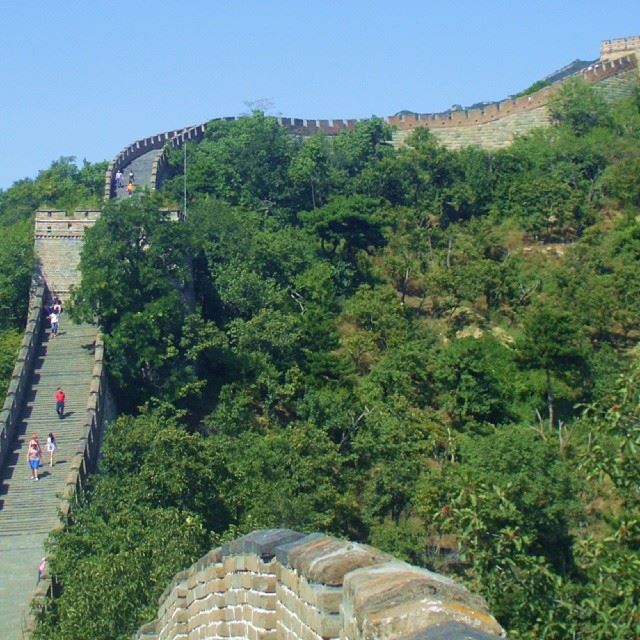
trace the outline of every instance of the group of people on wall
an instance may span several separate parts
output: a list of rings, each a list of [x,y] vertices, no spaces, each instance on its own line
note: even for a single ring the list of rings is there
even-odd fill
[[[128,175],[128,180],[126,188],[127,193],[130,198],[133,194],[136,187],[134,171],[130,171]],[[122,189],[124,186],[124,175],[120,168],[118,169],[115,175],[115,185],[116,189]]]
[[[43,453],[37,433],[33,433],[28,444],[27,453],[27,460],[31,473],[31,479],[37,481],[40,479],[39,470],[43,465],[42,461]],[[59,319],[62,312],[62,301],[58,296],[54,296],[50,304],[45,305],[45,313],[50,325],[50,339],[54,339],[58,335],[59,327]],[[55,410],[59,420],[65,418],[65,408],[66,394],[62,388],[58,386],[54,395],[55,399]],[[56,438],[53,432],[49,432],[46,441],[45,450],[49,457],[48,461],[51,469],[54,465],[54,455],[57,448],[57,443]]]

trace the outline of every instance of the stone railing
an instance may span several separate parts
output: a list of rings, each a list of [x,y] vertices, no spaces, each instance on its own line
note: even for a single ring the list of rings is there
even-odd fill
[[[13,446],[17,426],[20,418],[25,392],[28,387],[29,380],[34,368],[34,363],[37,357],[43,325],[45,290],[44,285],[34,278],[30,297],[27,323],[5,398],[0,419],[0,469],[2,469]]]
[[[110,410],[109,406],[110,402],[104,357],[104,346],[101,336],[97,335],[94,348],[94,361],[89,396],[86,407],[86,414],[83,437],[81,438],[71,459],[59,508],[60,520],[52,532],[62,530],[72,516],[73,507],[78,499],[83,493],[88,477],[96,469],[104,421]],[[26,639],[30,637],[36,623],[37,612],[45,606],[47,600],[54,592],[54,585],[46,572],[33,593],[31,599],[31,605],[24,615],[22,625],[22,636]]]
[[[455,639],[490,640],[505,636],[504,630],[491,615],[484,600],[449,578],[406,564],[374,548],[317,534],[308,535],[285,529],[256,531],[210,552],[185,571],[178,574],[160,598],[157,619],[141,628],[134,637],[138,640],[178,640],[247,638],[253,640],[298,640],[347,639],[351,640],[403,638],[416,640]]]

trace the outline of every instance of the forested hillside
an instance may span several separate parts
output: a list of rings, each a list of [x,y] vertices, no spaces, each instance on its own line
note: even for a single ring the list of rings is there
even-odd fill
[[[6,190],[0,190],[0,300],[3,310],[0,320],[0,396],[4,398],[22,336],[26,319],[28,295],[34,266],[33,239],[33,215],[40,206],[71,210],[78,206],[95,206],[100,204],[100,197],[103,186],[106,163],[91,164],[85,161],[82,167],[78,168],[73,157],[61,157],[46,170],[41,171],[35,179],[22,179]]]
[[[336,137],[294,138],[264,114],[209,125],[204,141],[187,147],[188,215],[184,223],[170,222],[158,207],[182,202],[182,151],[175,151],[163,193],[110,203],[86,239],[82,255],[82,284],[73,294],[74,317],[98,320],[103,328],[113,386],[122,414],[106,435],[100,473],[66,530],[53,538],[51,568],[60,589],[41,620],[39,637],[51,639],[126,638],[154,613],[157,599],[174,573],[223,540],[264,526],[319,530],[372,544],[411,562],[457,577],[484,595],[511,638],[635,639],[640,633],[640,492],[640,373],[637,346],[640,329],[640,95],[609,108],[588,86],[569,84],[552,105],[556,126],[536,132],[495,153],[471,147],[454,153],[438,145],[426,129],[416,131],[405,148],[393,149],[387,125],[373,118]]]

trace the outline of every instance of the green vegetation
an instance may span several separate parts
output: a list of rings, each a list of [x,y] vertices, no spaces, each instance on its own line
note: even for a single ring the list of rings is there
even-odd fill
[[[170,160],[175,173],[162,194],[110,205],[87,236],[82,258],[82,284],[74,294],[73,314],[102,322],[115,392],[124,412],[106,436],[101,472],[66,530],[53,538],[51,568],[60,590],[42,617],[39,638],[127,638],[153,611],[169,577],[221,540],[264,526],[323,531],[371,543],[409,561],[452,574],[484,595],[512,638],[635,638],[640,632],[638,571],[640,567],[639,421],[638,417],[640,308],[640,98],[608,107],[587,87],[569,85],[553,106],[557,126],[522,138],[505,151],[446,150],[425,130],[417,130],[402,150],[390,147],[387,125],[374,119],[334,138],[294,139],[263,114],[210,126],[204,142],[188,146],[189,218],[179,225],[158,214],[159,200],[179,202],[182,194],[181,150]]]
[[[530,95],[550,85],[549,81],[542,79],[534,82],[528,87],[522,91],[514,95],[514,98]]]
[[[4,398],[22,336],[28,309],[28,299],[34,264],[33,241],[33,215],[39,207],[52,207],[71,211],[79,206],[99,206],[104,186],[104,175],[107,163],[92,164],[84,161],[82,168],[77,168],[74,157],[62,157],[33,179],[22,179],[6,190],[0,190],[0,301],[3,311],[0,321],[0,396]]]

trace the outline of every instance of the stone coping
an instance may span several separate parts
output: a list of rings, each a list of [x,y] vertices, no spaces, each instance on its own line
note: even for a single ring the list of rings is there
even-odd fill
[[[192,640],[203,638],[249,638],[253,640],[309,640],[336,639],[365,640],[405,638],[409,640],[488,640],[504,637],[504,631],[491,615],[483,598],[449,578],[406,563],[370,546],[317,533],[306,534],[288,529],[264,529],[252,532],[212,550],[187,569],[177,574],[159,599],[158,618],[140,628],[135,636],[136,640]]]

